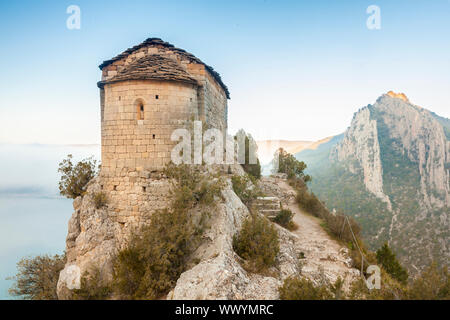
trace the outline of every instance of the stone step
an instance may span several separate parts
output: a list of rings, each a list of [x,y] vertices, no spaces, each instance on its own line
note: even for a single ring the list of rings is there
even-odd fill
[[[276,217],[278,215],[279,211],[280,210],[260,210],[259,213],[262,214],[268,218],[272,219]]]
[[[264,202],[278,202],[280,201],[279,198],[275,197],[259,197],[258,196],[257,201]]]
[[[282,207],[278,204],[256,204],[257,209],[258,208],[265,209],[275,209],[280,210],[281,208]]]

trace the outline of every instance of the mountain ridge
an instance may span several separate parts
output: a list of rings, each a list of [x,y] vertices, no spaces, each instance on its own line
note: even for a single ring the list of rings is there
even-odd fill
[[[325,145],[322,151],[302,151],[296,154],[297,159],[307,162],[309,173],[313,175],[311,187],[331,209],[336,208],[352,215],[362,224],[366,239],[373,249],[386,241],[390,242],[402,260],[412,271],[432,260],[437,259],[448,265],[450,236],[448,231],[450,211],[449,173],[450,165],[450,143],[445,129],[450,121],[424,108],[412,104],[405,94],[386,93],[378,98],[373,105],[368,105],[355,112],[351,124],[339,140],[334,137],[334,143]]]

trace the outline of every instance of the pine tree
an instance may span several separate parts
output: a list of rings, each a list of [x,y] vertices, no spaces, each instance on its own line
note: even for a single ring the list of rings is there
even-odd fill
[[[376,253],[377,260],[382,266],[393,278],[397,279],[400,283],[406,284],[408,277],[407,270],[402,267],[396,257],[396,256],[389,247],[386,242]]]

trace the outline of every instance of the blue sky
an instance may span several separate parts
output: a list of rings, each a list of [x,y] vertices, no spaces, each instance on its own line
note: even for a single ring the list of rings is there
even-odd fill
[[[149,37],[159,37],[194,54],[220,72],[231,93],[229,104],[229,125],[232,132],[242,127],[260,139],[273,138],[313,140],[343,132],[357,109],[375,101],[377,97],[389,90],[404,92],[413,103],[430,109],[443,116],[450,117],[450,0],[418,1],[270,1],[28,1],[0,2],[0,23],[2,48],[0,55],[0,143],[43,143],[60,144],[100,142],[99,98],[96,83],[100,78],[98,64]],[[66,29],[67,7],[73,4],[81,8],[81,30]],[[381,8],[381,30],[368,30],[366,7],[374,4]]]

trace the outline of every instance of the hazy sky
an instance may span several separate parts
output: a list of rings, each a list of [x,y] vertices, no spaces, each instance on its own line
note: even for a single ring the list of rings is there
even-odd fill
[[[194,54],[219,72],[232,93],[229,103],[229,124],[231,133],[242,127],[258,138],[314,140],[343,132],[357,109],[375,101],[378,96],[389,90],[405,92],[412,102],[430,109],[443,116],[450,117],[450,0],[420,1],[271,1],[73,1],[2,1],[0,5],[0,24],[2,49],[0,53],[0,142],[19,143],[98,143],[100,139],[99,98],[96,83],[100,78],[99,63],[150,37],[159,37]],[[81,8],[81,30],[70,30],[66,28],[67,7],[73,4]],[[366,26],[368,5],[378,5],[381,10],[381,30],[369,30]]]

